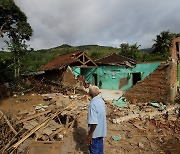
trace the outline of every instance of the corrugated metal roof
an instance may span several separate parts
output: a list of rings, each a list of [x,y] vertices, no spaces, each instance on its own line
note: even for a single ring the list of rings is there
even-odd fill
[[[132,67],[136,65],[136,61],[126,57],[113,53],[113,54],[107,56],[101,59],[95,61],[96,64],[99,65],[125,65],[131,67]]]

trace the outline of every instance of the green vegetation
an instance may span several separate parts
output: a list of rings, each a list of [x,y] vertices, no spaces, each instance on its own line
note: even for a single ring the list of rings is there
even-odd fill
[[[28,74],[32,72],[36,71],[43,65],[47,63],[51,60],[59,56],[60,55],[65,54],[79,50],[85,51],[88,55],[90,57],[94,60],[104,57],[113,53],[116,53],[136,60],[142,62],[152,61],[167,60],[167,54],[165,53],[169,51],[167,50],[160,50],[162,48],[159,48],[159,53],[154,50],[156,49],[156,45],[151,46],[153,47],[152,48],[146,49],[139,49],[140,45],[135,44],[131,45],[127,43],[122,43],[119,48],[110,47],[106,46],[93,45],[75,46],[71,46],[67,44],[64,44],[60,46],[54,48],[48,49],[43,49],[36,51],[26,52],[26,54],[21,60],[21,73],[24,74]],[[13,62],[12,60],[13,54],[12,52],[0,52],[0,57],[1,61],[4,60],[10,60]],[[157,41],[154,43],[158,45],[161,43]],[[158,40],[159,39],[159,35],[157,35]],[[160,36],[161,38],[161,34],[160,32]],[[172,35],[175,36],[177,35]]]
[[[134,45],[125,44],[129,47],[132,47],[132,51],[128,49],[127,54],[125,49],[123,48],[117,48],[105,46],[92,45],[88,45],[80,46],[75,47],[67,45],[64,45],[57,47],[49,49],[44,49],[36,51],[28,52],[24,57],[22,60],[21,70],[23,74],[27,74],[38,70],[41,66],[47,63],[51,60],[59,56],[60,55],[65,54],[79,50],[85,51],[89,57],[90,57],[94,60],[96,60],[100,58],[102,58],[113,53],[115,53],[134,59],[140,61],[158,60],[160,60],[158,56],[156,58],[155,54],[153,57],[149,56],[151,53],[143,51],[140,50],[136,48],[137,46],[136,44]],[[3,59],[11,59],[12,55],[12,53],[10,52],[0,52],[0,57]],[[130,53],[133,52],[133,54]]]
[[[26,42],[28,39],[29,41],[32,34],[32,29],[30,25],[27,21],[27,17],[26,16],[14,2],[13,0],[0,0],[0,37],[4,37],[4,35],[8,37],[8,39],[4,42],[7,44],[9,51],[13,52],[12,53],[14,72],[14,78],[19,77],[20,73],[21,66],[22,64],[22,60],[27,51],[27,47]]]

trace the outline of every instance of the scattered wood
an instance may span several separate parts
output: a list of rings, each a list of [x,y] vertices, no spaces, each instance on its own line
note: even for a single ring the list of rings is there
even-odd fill
[[[19,134],[17,132],[13,127],[10,122],[4,114],[3,117],[12,131],[15,135]]]
[[[77,116],[85,109],[81,109],[87,104],[83,104],[78,107],[75,103],[78,99],[75,100],[70,100],[69,102],[65,103],[59,107],[57,107],[55,103],[51,103],[46,111],[41,112],[30,115],[27,115],[28,111],[19,113],[20,114],[17,115],[22,117],[20,120],[13,115],[8,113],[3,113],[1,110],[0,113],[0,153],[22,153],[26,152],[28,148],[29,144],[26,145],[25,143],[30,141],[62,141],[65,135],[67,136],[72,129],[77,118]],[[73,94],[71,93],[68,95],[62,95],[68,97],[65,99],[69,99],[69,96]],[[80,98],[79,94],[76,98]],[[24,148],[24,146],[28,146],[28,147]],[[1,141],[3,139],[4,139],[2,142]]]
[[[36,118],[40,116],[48,113],[52,111],[50,110],[49,110],[35,114],[29,116],[21,120],[17,121],[16,125],[17,124],[22,123],[32,119]]]
[[[72,104],[71,102],[71,104],[64,108],[65,109],[59,110],[55,113],[50,116],[52,117],[50,117],[46,120],[32,129],[28,134],[16,143],[13,145],[11,146],[15,149],[17,149],[19,145],[23,142],[34,133],[42,127],[44,127],[45,128],[48,124],[49,121],[54,119],[57,115],[61,114],[64,110],[68,109]]]
[[[67,115],[66,118],[66,123],[65,128],[67,129],[68,128],[69,120],[69,115]]]

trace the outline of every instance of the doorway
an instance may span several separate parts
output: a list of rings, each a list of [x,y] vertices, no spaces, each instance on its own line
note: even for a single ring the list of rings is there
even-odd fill
[[[139,72],[137,73],[132,73],[132,82],[134,86],[138,81],[142,80],[141,79],[141,73]]]
[[[92,74],[92,84],[97,86],[97,74]]]

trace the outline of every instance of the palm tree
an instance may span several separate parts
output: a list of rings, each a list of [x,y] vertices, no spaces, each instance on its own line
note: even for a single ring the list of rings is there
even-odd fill
[[[169,50],[172,44],[171,45],[172,41],[174,34],[173,34],[168,31],[165,31],[161,32],[158,36],[157,34],[157,38],[154,40],[155,42],[152,47],[153,49],[153,53],[160,53],[164,55],[167,55],[169,52]]]

